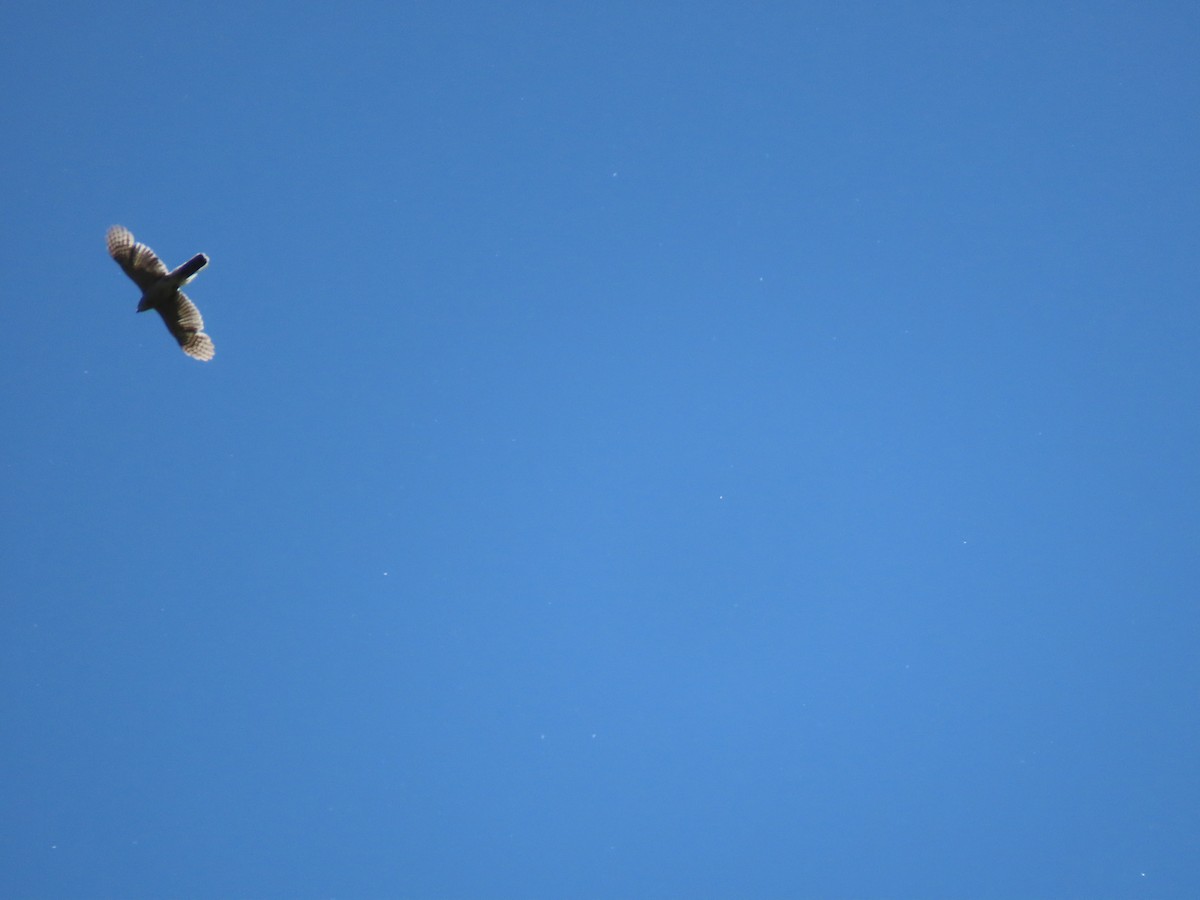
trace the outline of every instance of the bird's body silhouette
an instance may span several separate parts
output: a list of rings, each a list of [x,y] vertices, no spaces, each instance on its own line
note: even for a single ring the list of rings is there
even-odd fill
[[[198,309],[180,289],[208,264],[208,257],[201,252],[174,270],[170,270],[148,246],[136,242],[131,232],[122,226],[114,225],[107,231],[107,246],[109,254],[143,292],[137,309],[139,313],[151,309],[158,312],[172,335],[186,354],[201,361],[211,360],[215,352],[213,342],[204,331],[204,323]]]

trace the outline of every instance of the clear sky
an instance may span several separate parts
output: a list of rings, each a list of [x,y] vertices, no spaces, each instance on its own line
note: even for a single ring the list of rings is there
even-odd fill
[[[0,12],[0,331],[0,531],[0,896],[28,898],[826,898],[1200,897],[1199,312],[1200,6],[1192,2],[444,3],[5,4]],[[218,350],[211,364],[187,359],[105,251],[105,229],[120,222],[174,266],[201,251],[212,261],[189,288]]]

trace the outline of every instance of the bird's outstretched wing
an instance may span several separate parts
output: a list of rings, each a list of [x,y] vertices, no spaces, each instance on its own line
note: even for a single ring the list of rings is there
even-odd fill
[[[166,266],[148,246],[136,242],[131,232],[122,226],[114,225],[107,231],[107,247],[111,257],[119,264],[124,271],[143,291],[147,290],[169,272]]]
[[[183,292],[175,291],[173,298],[154,307],[161,316],[167,328],[186,354],[198,360],[207,361],[213,358],[215,351],[213,343],[207,334],[203,333],[204,324],[199,310]]]

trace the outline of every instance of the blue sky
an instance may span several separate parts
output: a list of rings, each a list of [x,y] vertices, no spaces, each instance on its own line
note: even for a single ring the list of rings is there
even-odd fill
[[[1191,3],[724,3],[494,4],[446,3],[6,6],[0,15],[3,138],[0,399],[8,426],[0,455],[2,647],[0,894],[17,897],[1196,897],[1200,891],[1200,638],[1197,195],[1200,11]],[[209,365],[185,358],[104,249],[105,228],[123,223],[173,266],[203,250],[212,260],[190,288],[218,351]]]

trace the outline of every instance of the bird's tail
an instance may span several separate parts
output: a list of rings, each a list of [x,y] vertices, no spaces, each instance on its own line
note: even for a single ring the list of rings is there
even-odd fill
[[[170,273],[168,277],[176,281],[177,284],[182,285],[186,283],[208,264],[208,258],[204,253],[199,253]]]

